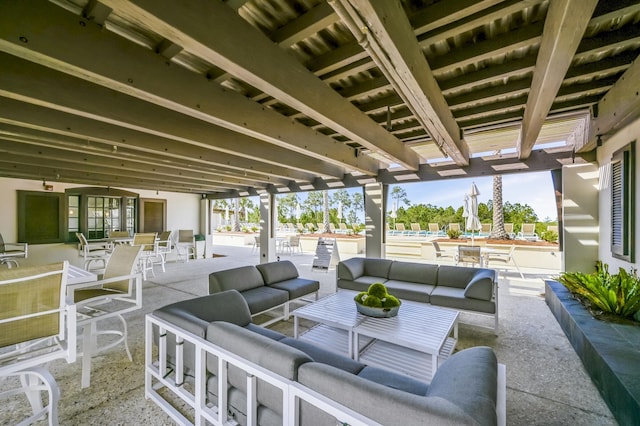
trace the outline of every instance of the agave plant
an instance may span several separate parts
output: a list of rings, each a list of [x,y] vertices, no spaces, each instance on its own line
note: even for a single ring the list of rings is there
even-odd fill
[[[596,265],[596,272],[589,274],[578,272],[564,272],[557,278],[568,290],[585,298],[594,306],[604,312],[627,318],[633,317],[636,312],[640,311],[640,279],[634,269],[630,274],[621,267],[618,274],[609,274],[608,265],[598,261]]]

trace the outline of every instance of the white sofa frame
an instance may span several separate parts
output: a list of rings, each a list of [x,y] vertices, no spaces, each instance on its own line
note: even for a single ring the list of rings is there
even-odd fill
[[[339,423],[344,423],[354,426],[375,426],[379,423],[294,381],[289,380],[219,347],[214,344],[151,314],[147,314],[145,321],[145,397],[155,403],[180,425],[203,425],[208,422],[215,425],[225,425],[234,424],[233,420],[228,418],[228,402],[226,396],[226,368],[230,363],[247,373],[247,425],[257,425],[257,384],[258,378],[282,390],[283,398],[283,425],[299,425],[298,401],[302,400],[339,419]],[[218,406],[207,405],[206,386],[207,375],[206,366],[206,354],[216,355],[218,362]],[[498,364],[498,390],[496,411],[499,426],[506,426],[506,367],[502,364]],[[193,344],[195,349],[194,391],[190,391],[185,386],[183,350],[185,341]],[[171,392],[191,408],[194,419],[189,418],[174,406],[171,402],[158,392],[162,387]],[[167,332],[176,336],[175,359],[175,366],[169,366],[167,355]],[[153,331],[155,326],[159,335],[158,349],[154,355]]]

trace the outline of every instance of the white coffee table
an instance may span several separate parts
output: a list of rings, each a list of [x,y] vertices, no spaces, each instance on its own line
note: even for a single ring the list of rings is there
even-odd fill
[[[306,333],[306,340],[315,340],[315,343],[328,344],[335,350],[337,344],[341,353],[344,343],[339,332],[337,334],[335,329],[343,331],[347,333],[346,350],[349,357],[354,358],[353,341],[353,329],[367,318],[356,311],[354,299],[356,292],[342,291],[331,295],[297,309],[292,312],[294,319],[294,338],[299,338],[298,334],[299,318],[310,320],[329,327],[321,327]]]
[[[343,290],[293,311],[294,321],[294,337],[298,338],[298,321],[300,317],[321,324],[305,333],[301,338],[324,346],[328,349],[347,354],[352,358],[368,364],[390,369],[423,379],[430,380],[435,372],[439,363],[445,360],[453,351],[457,342],[457,324],[459,313],[453,310],[435,307],[418,302],[404,301],[397,316],[392,318],[375,318],[362,315],[357,312],[353,298],[357,292]]]
[[[453,310],[436,307],[417,302],[403,301],[402,305],[397,316],[390,318],[375,318],[369,317],[364,321],[354,328],[354,346],[358,347],[361,336],[377,339],[353,359],[381,367],[388,366],[391,360],[394,364],[394,369],[400,369],[407,374],[430,380],[437,369],[440,361],[444,361],[454,351],[458,336],[458,322],[459,312]]]

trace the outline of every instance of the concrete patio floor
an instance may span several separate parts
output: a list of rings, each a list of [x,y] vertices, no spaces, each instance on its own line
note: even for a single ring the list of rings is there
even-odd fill
[[[500,328],[499,335],[466,323],[491,326],[491,319],[463,313],[457,349],[486,344],[495,349],[499,362],[507,366],[507,424],[514,425],[612,425],[617,424],[544,301],[544,279],[554,275],[558,271],[524,269],[525,279],[509,269],[501,273],[499,300]],[[143,283],[143,309],[128,315],[129,343],[134,361],[129,363],[122,345],[94,357],[90,388],[80,389],[81,362],[68,365],[62,361],[51,362],[49,368],[63,392],[59,408],[60,425],[169,425],[174,423],[157,406],[144,398],[144,315],[164,305],[208,293],[208,274],[214,271],[259,263],[258,255],[248,247],[216,246],[214,252],[222,256],[183,263],[168,262],[165,273],[158,272]],[[335,270],[316,272],[311,270],[313,254],[281,255],[294,262],[303,277],[319,279],[321,286],[321,296],[335,292]],[[25,398],[16,398],[0,405],[0,424],[14,424],[29,410]],[[66,259],[81,267],[81,260],[69,244],[64,250],[58,250],[51,260]],[[291,335],[293,326],[292,320],[274,324],[272,328]],[[0,382],[0,393],[13,383],[10,379]],[[26,264],[38,262],[32,251]]]

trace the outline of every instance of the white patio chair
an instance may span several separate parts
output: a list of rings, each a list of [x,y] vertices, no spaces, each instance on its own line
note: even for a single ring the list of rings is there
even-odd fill
[[[441,248],[438,242],[434,241],[431,242],[434,247],[435,252],[435,259],[436,261],[441,260],[447,258],[451,258],[453,261],[455,258],[455,256],[453,252]]]
[[[148,270],[155,277],[154,269],[153,271],[154,260],[160,257],[158,250],[158,244],[156,240],[157,233],[138,233],[134,234],[132,245],[141,247],[142,251],[139,257],[140,270],[142,273],[144,281],[146,280]]]
[[[514,253],[517,246],[512,245],[509,251],[500,252],[494,251],[488,251],[484,256],[485,266],[490,267],[491,263],[497,262],[507,264],[512,263],[522,278],[524,279],[524,276],[516,262],[514,257]]]
[[[9,389],[7,382],[3,383],[3,390],[0,394],[0,400],[24,393],[31,406],[33,414],[18,424],[23,425],[31,424],[46,417],[50,426],[58,424],[57,408],[60,397],[60,391],[54,378],[46,369],[40,366],[57,359],[65,359],[69,364],[76,361],[76,306],[67,302],[66,291],[68,261],[60,263],[0,271],[0,378],[16,377],[20,379],[20,387]],[[43,406],[41,395],[43,391],[48,393],[47,405]]]
[[[69,285],[67,289],[67,296],[76,303],[78,316],[77,324],[83,328],[82,375],[82,387],[88,387],[90,383],[91,357],[99,353],[123,343],[129,360],[133,361],[127,339],[128,335],[127,324],[122,314],[142,308],[142,276],[134,271],[143,251],[143,245],[117,245],[106,266],[104,274],[100,281]],[[123,327],[122,331],[111,329],[98,330],[97,322],[115,317],[119,319]],[[98,338],[102,335],[116,336],[116,339],[102,346],[98,346]]]
[[[479,246],[469,246],[460,245],[458,248],[458,254],[455,260],[456,265],[460,263],[464,263],[466,265],[471,264],[472,267],[476,264],[481,267],[483,264],[482,260],[481,247]]]
[[[19,268],[19,262],[15,259],[20,258],[27,258],[28,254],[28,243],[5,243],[1,233],[0,236],[0,264],[6,264],[9,269],[14,265]]]
[[[288,251],[292,255],[296,250],[300,253],[302,253],[302,250],[300,241],[300,237],[297,235],[292,235],[282,240],[281,247],[282,252]]]
[[[113,249],[113,244],[110,242],[103,242],[99,241],[95,242],[88,242],[88,241],[82,232],[76,232],[76,236],[80,242],[79,255],[83,257],[84,261],[83,269],[91,270],[91,265],[95,262],[101,262],[102,264],[100,269],[104,269],[108,259]]]
[[[190,257],[196,258],[195,245],[195,238],[192,230],[178,230],[178,237],[175,246],[178,257],[188,263]]]
[[[165,272],[165,265],[167,257],[171,252],[173,245],[173,241],[171,237],[173,231],[165,231],[160,233],[156,242],[157,248],[157,252],[161,266],[163,272]]]

